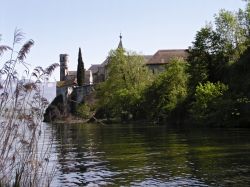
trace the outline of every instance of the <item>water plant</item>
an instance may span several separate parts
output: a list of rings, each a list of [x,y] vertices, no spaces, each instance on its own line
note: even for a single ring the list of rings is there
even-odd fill
[[[50,158],[51,142],[44,142],[42,141],[44,134],[42,122],[44,112],[49,103],[43,95],[44,91],[44,85],[48,80],[50,76],[58,64],[53,64],[46,68],[38,67],[31,71],[30,70],[30,65],[26,63],[26,58],[30,50],[34,44],[34,40],[29,40],[22,45],[24,35],[20,30],[16,29],[14,35],[12,46],[0,45],[0,59],[1,63],[0,70],[0,186],[49,186],[52,179],[53,172],[50,167]],[[21,74],[23,78],[19,78]],[[19,72],[21,68],[23,71]],[[20,49],[17,48],[21,45]]]

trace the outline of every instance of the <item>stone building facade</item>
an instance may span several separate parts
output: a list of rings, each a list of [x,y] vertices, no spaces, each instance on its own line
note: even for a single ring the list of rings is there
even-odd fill
[[[188,50],[186,49],[172,49],[168,50],[159,50],[145,63],[147,67],[151,70],[152,70],[153,73],[157,73],[161,72],[165,70],[165,65],[169,63],[173,58],[180,58],[186,60],[188,56]]]
[[[71,95],[76,89],[77,95],[79,95],[79,99],[77,96],[77,101],[81,102],[80,101],[82,97],[87,94],[87,93],[90,89],[91,85],[93,84],[93,80],[92,71],[90,70],[85,71],[85,83],[80,89],[78,85],[77,87],[77,71],[69,71],[68,66],[69,61],[69,57],[68,54],[60,54],[59,58],[60,60],[60,81],[57,81],[56,91],[56,95],[59,96],[59,95],[63,97],[63,101],[66,103]],[[82,94],[80,93],[81,91],[82,93]],[[84,95],[82,96],[80,96],[80,95]]]

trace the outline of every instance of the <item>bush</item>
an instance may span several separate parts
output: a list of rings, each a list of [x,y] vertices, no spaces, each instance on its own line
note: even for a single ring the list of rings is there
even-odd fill
[[[91,113],[91,107],[89,105],[85,104],[80,104],[79,106],[78,104],[76,111],[78,116],[79,116],[86,119],[90,117]]]
[[[218,111],[221,111],[220,106],[224,106],[227,103],[227,104],[230,102],[224,102],[225,100],[223,102],[223,95],[224,97],[227,90],[228,92],[228,86],[222,83],[219,82],[215,83],[207,82],[203,84],[200,83],[196,88],[195,95],[195,100],[192,105],[191,112],[193,118],[198,121],[207,123],[212,120],[212,116],[218,116],[214,114],[216,114],[221,113]],[[219,117],[222,118],[222,117],[223,116]]]
[[[189,76],[186,71],[187,67],[187,63],[184,60],[176,58],[178,59],[172,59],[171,63],[168,64],[165,71],[158,75],[157,79],[152,83],[152,85],[147,88],[144,94],[145,100],[143,104],[148,118],[155,121],[165,121],[168,117],[173,117],[173,112],[178,119],[180,110],[176,111],[178,106],[182,105],[186,98],[188,94],[188,82]]]

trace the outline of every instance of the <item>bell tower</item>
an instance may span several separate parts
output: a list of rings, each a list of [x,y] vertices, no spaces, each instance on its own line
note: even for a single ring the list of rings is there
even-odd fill
[[[120,32],[120,37],[119,35],[120,40],[118,45],[118,49],[123,49],[122,38],[122,34]]]

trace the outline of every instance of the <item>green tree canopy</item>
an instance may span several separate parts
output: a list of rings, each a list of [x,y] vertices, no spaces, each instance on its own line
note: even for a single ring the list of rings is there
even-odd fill
[[[187,62],[182,59],[175,58],[177,59],[173,59],[170,63],[166,65],[166,70],[160,74],[158,76],[152,84],[145,92],[145,104],[144,108],[145,108],[148,114],[147,115],[150,119],[155,120],[162,119],[166,119],[171,116],[177,107],[183,103],[186,98],[188,94],[188,82],[189,76],[187,72],[187,66],[188,66]]]
[[[109,57],[109,62],[106,68],[108,73],[107,80],[101,84],[98,92],[99,100],[99,106],[105,108],[108,112],[113,114],[116,116],[120,116],[124,113],[135,117],[137,111],[139,107],[140,100],[142,96],[142,92],[148,84],[150,84],[153,75],[145,66],[143,57],[140,56],[134,52],[128,52],[123,49],[119,48],[110,52]]]
[[[249,45],[250,39],[249,39],[250,7],[248,2],[245,10],[240,10],[236,12],[221,10],[215,17],[214,25],[210,24],[198,31],[190,51],[189,59],[190,67],[189,71],[192,76],[191,79],[191,86],[195,89],[199,82],[203,83],[207,81],[214,82],[220,81],[223,82],[228,83],[229,70],[231,65],[237,61],[247,48]]]
[[[208,81],[209,82],[207,82],[203,84],[200,83],[196,88],[195,95],[195,100],[192,104],[191,112],[194,119],[202,124],[209,124],[213,123],[215,124],[222,120],[228,113],[228,112],[221,113],[226,107],[223,105],[230,106],[225,103],[224,102],[225,94],[228,90],[228,86],[224,84],[219,82],[215,83],[212,83]],[[230,111],[230,107],[228,108]]]

